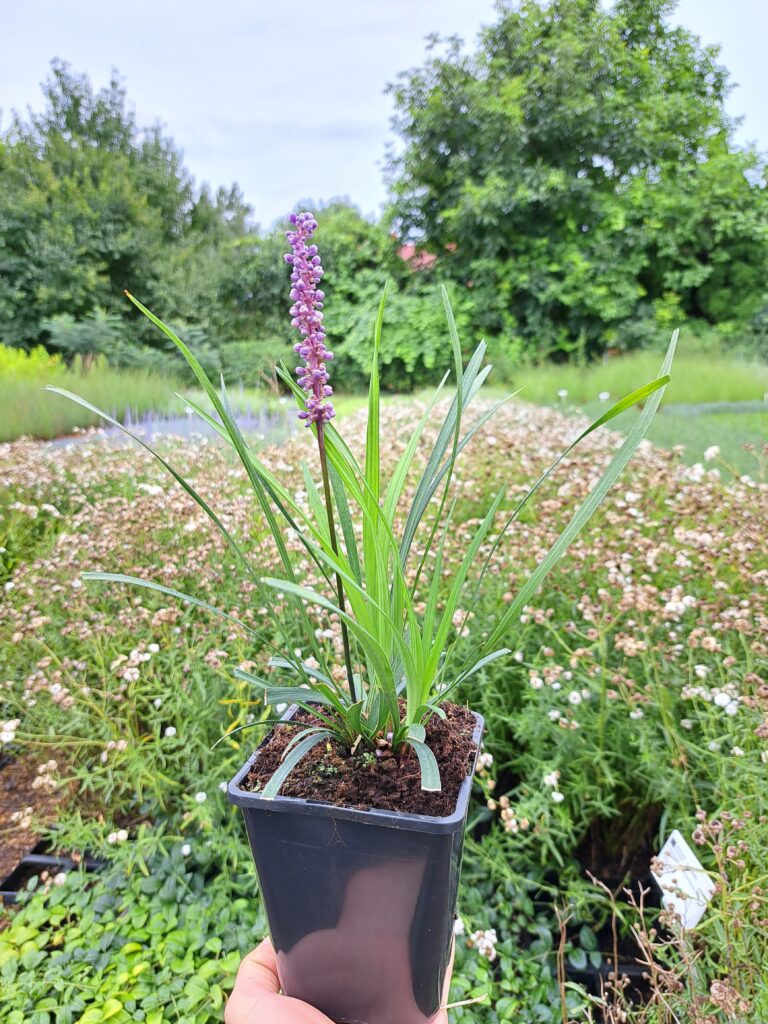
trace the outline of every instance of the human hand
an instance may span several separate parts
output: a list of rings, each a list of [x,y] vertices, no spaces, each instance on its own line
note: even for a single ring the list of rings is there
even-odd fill
[[[237,974],[235,985],[225,1008],[225,1024],[334,1024],[329,1018],[305,1002],[280,994],[280,985],[277,973],[275,953],[271,941],[268,937],[243,960]]]
[[[280,994],[280,985],[277,973],[275,953],[271,941],[267,938],[254,950],[245,957],[238,971],[236,982],[225,1009],[225,1024],[334,1024],[329,1018],[305,1002]],[[443,1010],[434,1017],[429,1024],[448,1024],[447,1012]],[[446,991],[450,982],[446,977]]]

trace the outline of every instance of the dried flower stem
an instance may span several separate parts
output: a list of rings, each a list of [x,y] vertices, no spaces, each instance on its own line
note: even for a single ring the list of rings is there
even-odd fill
[[[567,1003],[567,992],[566,988],[567,980],[565,965],[565,949],[567,941],[567,925],[571,917],[565,906],[561,908],[559,904],[555,904],[555,909],[559,930],[559,940],[556,961],[557,979],[561,1002],[561,1014],[562,1024],[569,1024],[569,1013]]]

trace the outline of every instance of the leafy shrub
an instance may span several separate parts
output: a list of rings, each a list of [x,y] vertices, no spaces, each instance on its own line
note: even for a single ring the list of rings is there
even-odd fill
[[[43,321],[41,330],[47,334],[48,346],[61,353],[70,361],[76,354],[84,358],[87,366],[99,353],[107,356],[113,364],[118,360],[114,358],[119,348],[125,344],[126,332],[125,324],[119,316],[102,309],[98,309],[80,320],[67,313],[62,313]]]
[[[63,366],[60,355],[50,354],[43,346],[38,346],[27,352],[21,349],[0,344],[0,380],[17,382],[38,379],[47,375],[52,375]]]
[[[437,288],[399,289],[390,284],[385,311],[380,353],[382,388],[389,391],[407,392],[434,382],[453,366],[450,340]],[[339,390],[357,390],[367,386],[373,348],[373,316],[370,307],[348,302],[329,305],[326,323],[335,350],[334,377],[339,383]],[[468,358],[474,347],[471,317],[472,305],[466,294],[452,287],[449,292],[459,334],[464,346],[464,353]]]
[[[281,337],[272,336],[228,343],[221,348],[222,371],[227,385],[240,385],[247,388],[263,388],[271,386],[274,381],[274,367],[284,361],[292,366],[293,360],[289,344]]]

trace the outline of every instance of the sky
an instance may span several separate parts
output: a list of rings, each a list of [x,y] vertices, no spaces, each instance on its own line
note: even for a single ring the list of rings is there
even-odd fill
[[[185,163],[197,181],[226,186],[237,180],[264,228],[292,209],[299,200],[347,196],[367,214],[378,214],[387,195],[382,174],[386,143],[394,138],[391,132],[392,99],[383,90],[401,71],[422,63],[427,33],[457,34],[472,45],[481,26],[494,20],[494,0],[281,0],[133,0],[129,5],[100,0],[0,0],[0,125],[7,126],[11,110],[39,109],[42,102],[40,87],[54,56],[69,61],[76,72],[87,72],[96,87],[107,83],[112,67],[120,70],[140,125],[160,122],[184,153]],[[681,0],[675,18],[709,43],[722,43],[721,59],[739,85],[728,101],[729,113],[745,116],[736,138],[768,150],[768,64],[763,51],[768,32],[768,0]]]

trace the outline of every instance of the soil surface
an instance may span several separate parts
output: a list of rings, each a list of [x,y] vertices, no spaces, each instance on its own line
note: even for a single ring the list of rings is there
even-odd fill
[[[455,810],[460,786],[471,768],[475,751],[472,736],[476,721],[468,708],[446,702],[443,706],[447,719],[433,716],[426,727],[426,742],[437,759],[442,785],[441,792],[426,792],[421,789],[419,764],[413,749],[406,747],[401,761],[385,746],[376,753],[360,751],[351,756],[348,750],[334,741],[318,744],[293,769],[280,790],[281,795],[325,802],[337,806],[361,809],[378,809],[439,817],[450,815]],[[242,783],[242,789],[255,792],[263,787],[280,764],[285,748],[297,731],[295,727],[277,725],[261,747],[256,762]],[[319,721],[305,711],[298,711],[292,721],[315,725]]]
[[[24,856],[31,852],[39,841],[39,837],[32,829],[28,818],[32,817],[36,822],[48,824],[55,819],[57,810],[62,800],[61,790],[51,792],[43,788],[33,789],[32,784],[38,776],[38,765],[41,759],[40,755],[25,755],[16,760],[9,759],[0,766],[0,881],[7,879]],[[21,813],[22,821],[14,820],[15,813]]]
[[[647,881],[650,875],[650,864],[657,851],[658,824],[663,810],[662,805],[637,806],[625,801],[619,808],[617,817],[593,819],[588,832],[574,854],[584,869],[602,880],[612,889]]]

